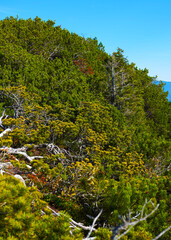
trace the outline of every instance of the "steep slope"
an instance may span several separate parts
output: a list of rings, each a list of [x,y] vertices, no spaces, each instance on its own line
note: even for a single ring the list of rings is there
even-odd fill
[[[58,216],[57,211],[66,210],[77,222],[73,222],[69,217],[58,220],[63,222],[61,229],[62,239],[73,239],[67,229],[66,236],[62,228],[66,225],[69,230],[69,223],[74,230],[73,235],[81,239],[85,234],[85,229],[89,231],[86,239],[91,239],[90,235],[100,239],[110,239],[111,234],[115,240],[123,231],[123,224],[127,230],[131,224],[136,226],[128,233],[128,239],[151,239],[169,226],[169,177],[170,143],[169,102],[163,88],[163,83],[156,85],[148,74],[148,69],[141,70],[137,68],[124,57],[123,52],[120,48],[111,56],[106,53],[102,44],[95,39],[86,39],[55,25],[53,21],[43,21],[39,18],[24,20],[11,17],[0,22],[0,146],[0,166],[2,174],[19,175],[28,187],[35,185],[42,194],[37,200],[45,199],[52,208],[54,215]],[[42,218],[39,212],[32,224],[28,225],[28,235],[31,230],[35,239],[42,239],[43,227],[39,232],[36,223],[38,217],[42,223],[50,218],[51,226],[44,223],[47,228],[47,239],[53,235],[58,239],[60,228],[55,231],[55,217]],[[4,239],[11,236],[17,239],[18,233],[24,231],[21,222],[26,220],[22,217],[17,230],[13,225],[10,229],[4,224],[2,230]],[[136,223],[131,217],[129,210],[135,215],[138,210],[141,214]],[[29,216],[34,219],[34,206],[32,210],[29,204],[28,209]],[[5,196],[0,194],[0,208],[4,206]],[[8,207],[15,211],[16,205],[11,207],[12,202],[10,199]],[[20,239],[28,239],[27,230],[22,237],[22,233]],[[22,200],[28,192],[24,194],[19,193],[18,197]],[[2,178],[3,183],[13,181],[6,178]],[[18,221],[19,216],[14,214],[12,218]],[[75,231],[77,227],[82,228],[82,233]],[[92,222],[98,219],[96,229]],[[6,197],[11,199],[11,189]],[[4,211],[2,222],[7,218]],[[162,239],[168,239],[167,232]],[[46,204],[42,202],[40,209]],[[80,220],[85,224],[79,225]],[[85,227],[92,223],[92,227]],[[142,220],[144,224],[138,225]],[[144,215],[144,209],[148,214]],[[126,221],[122,216],[126,215]],[[146,223],[147,216],[150,217]],[[154,211],[155,215],[151,217]],[[57,235],[53,234],[57,231]]]

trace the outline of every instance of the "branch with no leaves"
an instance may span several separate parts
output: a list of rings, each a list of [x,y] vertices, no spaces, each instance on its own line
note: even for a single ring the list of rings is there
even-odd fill
[[[0,134],[0,139],[2,137],[7,133],[13,130],[9,128],[8,128],[1,133]]]
[[[157,236],[154,238],[153,239],[153,240],[157,240],[158,239],[168,231],[171,229],[171,224],[168,228],[163,231]]]
[[[27,147],[17,148],[16,149],[14,148],[9,147],[9,148],[7,147],[3,147],[5,148],[0,148],[0,151],[4,151],[10,154],[16,154],[24,156],[27,160],[31,161],[30,162],[37,158],[38,159],[40,159],[44,157],[42,156],[34,156],[30,157],[27,153],[28,152],[26,152],[28,148]]]
[[[11,100],[11,104],[13,104],[9,107],[7,107],[4,109],[9,108],[13,108],[14,112],[14,117],[17,118],[18,118],[20,114],[18,114],[24,111],[23,106],[24,100],[25,99],[20,97],[20,93],[19,92],[13,93],[12,90],[7,89],[6,91],[2,90],[0,90],[0,93],[4,96]]]
[[[83,239],[86,240],[93,240],[96,238],[94,237],[90,237],[91,233],[93,232],[91,231],[96,231],[96,229],[94,227],[97,220],[100,216],[101,215],[103,210],[102,209],[96,217],[95,217],[93,222],[91,226],[85,226],[81,223],[77,223],[77,222],[70,218],[70,221],[71,227],[75,228],[79,227],[77,228],[82,228],[84,230],[88,230],[89,232],[86,238]],[[54,216],[58,216],[62,214],[65,214],[63,213],[57,212],[53,210],[53,209],[48,206],[48,210],[49,208],[53,213]]]
[[[94,227],[97,220],[100,216],[101,215],[103,210],[102,209],[96,217],[95,217],[90,230],[86,238],[85,239],[85,240],[89,239],[90,236],[92,232]]]
[[[4,129],[3,125],[2,124],[2,119],[4,118],[5,114],[5,108],[4,111],[3,111],[1,116],[0,119],[0,127]]]
[[[7,118],[9,116],[5,115],[5,110],[6,110],[5,108],[0,118],[0,129],[1,127],[4,131],[1,133],[0,134],[0,139],[2,137],[8,132],[12,131],[12,129],[10,128],[5,129],[5,128],[2,123],[3,118]]]
[[[121,238],[125,235],[136,225],[142,221],[144,221],[149,217],[158,209],[159,205],[158,203],[154,208],[149,214],[145,215],[144,214],[144,210],[146,206],[150,203],[154,206],[153,202],[151,200],[149,201],[146,200],[144,205],[143,206],[142,210],[135,216],[133,217],[131,217],[131,211],[129,211],[129,213],[127,217],[123,216],[122,218],[123,224],[117,228],[118,229],[112,231],[113,233],[112,240],[117,240]],[[126,230],[120,235],[119,235],[122,230]]]

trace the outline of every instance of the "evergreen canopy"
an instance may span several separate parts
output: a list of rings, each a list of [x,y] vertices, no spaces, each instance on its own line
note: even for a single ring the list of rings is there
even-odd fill
[[[161,239],[169,239],[169,225],[170,217],[169,212],[170,174],[170,106],[163,88],[163,83],[156,85],[153,77],[149,76],[147,69],[138,69],[134,63],[130,63],[124,56],[123,50],[119,49],[111,55],[106,53],[102,44],[95,39],[81,37],[58,26],[51,20],[45,22],[39,18],[24,20],[11,17],[0,21],[0,168],[1,172],[0,179],[0,239],[116,239],[138,239],[151,240],[161,233]],[[136,216],[137,212],[141,214]]]

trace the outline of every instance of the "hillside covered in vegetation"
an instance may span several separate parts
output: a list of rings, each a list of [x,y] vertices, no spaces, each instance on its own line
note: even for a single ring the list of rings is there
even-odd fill
[[[35,239],[61,240],[74,239],[100,240],[119,239],[148,240],[157,239],[168,240],[170,224],[169,205],[170,201],[169,194],[171,190],[170,171],[170,105],[163,89],[163,83],[155,84],[154,77],[149,76],[147,69],[138,69],[134,63],[129,63],[128,59],[124,57],[124,52],[120,49],[110,55],[105,52],[104,46],[95,39],[81,37],[58,26],[52,21],[43,21],[39,18],[24,20],[11,17],[0,21],[0,172],[0,239],[16,240]]]

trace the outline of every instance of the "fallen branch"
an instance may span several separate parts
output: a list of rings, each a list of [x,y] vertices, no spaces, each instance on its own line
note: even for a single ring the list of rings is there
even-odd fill
[[[101,210],[97,216],[98,217],[95,217],[93,222],[92,225],[93,226],[85,226],[81,223],[77,223],[77,222],[70,218],[69,221],[70,219],[70,223],[72,227],[76,228],[78,227],[83,229],[84,230],[89,230],[89,232],[87,236],[84,240],[91,240],[95,239],[95,237],[89,238],[90,234],[91,236],[92,231],[96,231],[96,228],[95,230],[94,226],[97,220],[100,216],[103,210]],[[64,213],[57,212],[53,210],[53,209],[48,206],[48,210],[49,208],[52,212],[54,216],[59,216],[63,214],[64,216]]]
[[[0,151],[4,151],[10,154],[15,154],[24,156],[25,158],[31,162],[32,161],[37,158],[37,159],[41,159],[44,157],[42,156],[34,156],[30,157],[26,152],[28,148],[26,147],[18,148],[14,149],[16,148],[12,148],[4,147],[5,148],[0,148]]]

